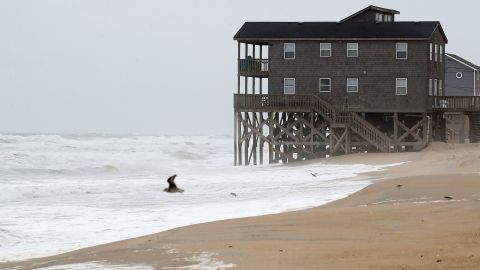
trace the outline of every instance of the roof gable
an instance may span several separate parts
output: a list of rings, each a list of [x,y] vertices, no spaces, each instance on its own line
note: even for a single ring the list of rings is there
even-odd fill
[[[367,7],[347,17],[340,21],[341,22],[345,22],[350,20],[360,15],[369,11],[375,11],[383,13],[391,14],[392,15],[396,14],[400,14],[400,12],[396,10],[383,8],[381,7],[371,5]]]
[[[445,55],[450,58],[461,64],[470,68],[474,70],[480,70],[480,67],[465,59],[459,56],[454,54],[446,53]]]

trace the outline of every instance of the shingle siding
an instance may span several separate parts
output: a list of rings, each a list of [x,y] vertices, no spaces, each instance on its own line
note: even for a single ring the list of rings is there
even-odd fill
[[[359,55],[356,59],[347,57],[347,41],[332,41],[332,56],[328,58],[320,57],[320,42],[312,41],[296,41],[296,60],[283,60],[283,42],[270,42],[269,57],[269,94],[283,94],[283,78],[292,77],[296,78],[296,94],[318,94],[336,105],[343,105],[348,99],[348,104],[362,106],[365,111],[374,112],[422,112],[427,109],[428,81],[427,70],[429,47],[428,43],[424,41],[408,41],[408,60],[402,60],[396,59],[396,41],[359,41]],[[408,96],[397,96],[395,92],[396,78],[408,78]],[[348,77],[359,78],[359,93],[346,93],[346,81]],[[319,78],[331,78],[331,93],[319,93]]]

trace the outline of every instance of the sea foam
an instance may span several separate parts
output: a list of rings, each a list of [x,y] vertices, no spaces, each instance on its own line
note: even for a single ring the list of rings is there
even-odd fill
[[[228,137],[186,136],[120,136],[94,135],[4,135],[0,136],[0,261],[17,260],[49,255],[104,243],[166,230],[177,227],[216,220],[269,214],[314,207],[346,196],[368,185],[368,180],[357,177],[359,173],[381,170],[381,166],[353,165],[327,165],[320,162],[308,165],[294,166],[271,165],[242,167],[233,167],[233,138]],[[170,194],[162,192],[167,177],[174,173],[178,174],[177,184],[187,192],[181,194]],[[314,178],[310,173],[319,173]],[[231,192],[237,193],[235,198]]]

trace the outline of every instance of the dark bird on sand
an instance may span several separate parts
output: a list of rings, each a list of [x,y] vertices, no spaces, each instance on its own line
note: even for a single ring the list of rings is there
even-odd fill
[[[318,173],[312,173],[310,174],[314,177],[317,177]]]
[[[237,194],[233,192],[232,192],[229,194],[235,197],[237,197]]]
[[[454,198],[450,196],[444,196],[444,199],[448,200],[452,200]]]
[[[396,186],[396,187],[400,189],[401,188],[404,186],[400,184]]]
[[[169,184],[169,187],[164,189],[163,191],[170,193],[183,193],[184,191],[184,190],[177,187],[174,181],[177,175],[173,175],[167,179],[167,183]]]

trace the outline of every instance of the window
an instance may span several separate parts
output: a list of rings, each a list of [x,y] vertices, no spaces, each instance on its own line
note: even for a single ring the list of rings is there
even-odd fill
[[[476,78],[478,80],[480,80],[480,71],[475,72],[477,73]]]
[[[396,59],[407,59],[408,53],[408,43],[396,43]]]
[[[358,57],[358,43],[347,43],[347,57]]]
[[[407,95],[407,78],[397,78],[396,81],[396,95]]]
[[[439,87],[438,85],[439,91],[439,96],[443,96],[443,85],[442,80],[439,80]]]
[[[295,43],[284,43],[284,59],[295,59]]]
[[[320,57],[331,57],[331,43],[320,43]]]
[[[443,62],[443,47],[444,46],[440,45],[440,52],[439,59],[440,57],[440,62]]]
[[[358,92],[358,78],[347,78],[347,92],[351,93],[356,92]]]
[[[432,96],[433,94],[433,90],[432,79],[429,79],[429,96]]]
[[[457,72],[456,74],[456,78],[459,79],[461,79],[463,77],[463,73],[461,72]]]
[[[383,20],[383,14],[379,13],[376,13],[376,22],[382,22]]]
[[[384,21],[387,22],[391,22],[392,20],[392,15],[384,15]]]
[[[295,94],[295,78],[284,78],[284,94]]]
[[[434,81],[434,96],[437,96],[438,94],[438,81],[436,78]]]
[[[329,78],[320,78],[319,81],[319,91],[322,92],[331,92],[331,79]]]
[[[430,61],[434,60],[433,59],[433,43],[430,43]]]
[[[435,62],[439,61],[438,60],[438,46],[439,45],[435,44]]]

